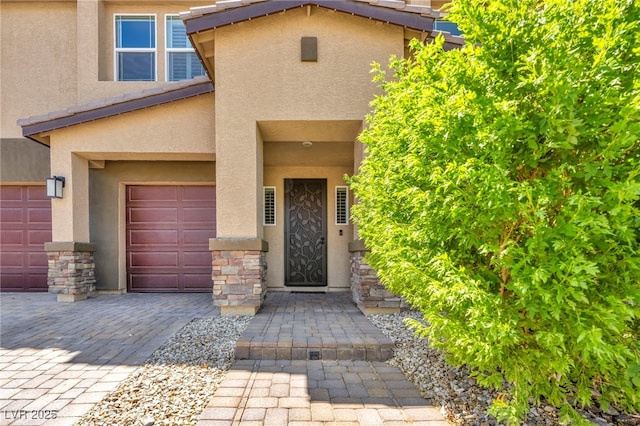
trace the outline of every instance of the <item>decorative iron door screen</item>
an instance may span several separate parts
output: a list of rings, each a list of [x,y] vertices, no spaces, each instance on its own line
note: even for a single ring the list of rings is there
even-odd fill
[[[286,265],[285,286],[327,286],[326,206],[326,190],[327,184],[325,179],[285,179],[285,261]]]

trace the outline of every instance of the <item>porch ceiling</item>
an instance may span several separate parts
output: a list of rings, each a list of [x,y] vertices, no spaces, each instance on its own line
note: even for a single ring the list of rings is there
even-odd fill
[[[258,125],[264,144],[264,166],[330,167],[353,167],[354,161],[354,142],[362,127],[362,120],[332,120],[310,121],[260,121]],[[302,142],[311,142],[312,146],[304,147]]]
[[[295,142],[310,141],[335,142],[354,141],[360,132],[362,127],[362,120],[279,120],[277,121],[259,121],[258,126],[261,133],[262,137],[265,142]]]

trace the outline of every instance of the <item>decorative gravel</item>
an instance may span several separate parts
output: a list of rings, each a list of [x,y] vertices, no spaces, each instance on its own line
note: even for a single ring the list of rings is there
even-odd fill
[[[77,426],[120,425],[143,426],[160,425],[196,425],[199,416],[210,400],[233,361],[236,342],[252,318],[248,316],[236,316],[199,319],[194,319],[175,334],[113,392],[109,394],[78,422]]]
[[[487,415],[486,411],[495,397],[496,392],[479,386],[469,374],[469,369],[449,366],[444,361],[442,352],[429,346],[427,339],[418,337],[405,325],[404,320],[409,317],[421,321],[423,316],[417,311],[404,311],[398,314],[388,315],[369,315],[369,320],[381,330],[384,334],[395,342],[396,346],[393,357],[389,363],[400,368],[411,382],[417,387],[424,397],[431,400],[434,405],[441,406],[448,421],[456,425],[483,426],[496,425],[495,419]],[[594,407],[581,412],[585,418],[597,425],[640,425],[640,415],[624,415],[611,408],[604,414]],[[532,406],[523,425],[558,425],[558,414],[556,409],[551,405]]]
[[[77,426],[120,425],[142,426],[161,425],[196,425],[199,416],[210,400],[234,360],[235,343],[253,317],[247,316],[194,319],[174,335],[114,391],[109,394],[78,422]],[[495,397],[495,392],[479,387],[467,369],[449,366],[444,362],[442,351],[429,347],[427,339],[419,338],[403,321],[409,317],[419,320],[423,317],[416,311],[405,311],[392,315],[369,315],[368,319],[397,344],[393,356],[389,363],[400,368],[425,397],[441,408],[450,423],[467,426],[496,426],[496,421],[485,412]],[[607,413],[601,413],[596,408],[582,412],[593,423],[599,425],[640,425],[640,415],[626,416],[612,409]],[[532,406],[524,425],[558,425],[556,408],[548,405],[537,407]]]

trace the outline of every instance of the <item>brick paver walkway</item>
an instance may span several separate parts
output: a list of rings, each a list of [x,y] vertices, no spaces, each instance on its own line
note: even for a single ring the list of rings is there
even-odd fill
[[[238,360],[228,373],[209,404],[202,414],[197,426],[258,425],[287,425],[291,426],[332,425],[363,425],[368,426],[383,425],[448,426],[438,409],[429,404],[399,370],[382,362],[368,361]]]
[[[389,425],[404,424],[438,426],[447,424],[437,409],[424,400],[398,369],[376,360],[389,354],[389,344],[353,305],[345,294],[284,294],[270,293],[267,302],[248,328],[249,343],[256,332],[263,334],[267,344],[259,353],[262,358],[285,353],[276,349],[281,341],[292,355],[295,347],[303,348],[307,359],[310,350],[320,352],[322,360],[238,360],[228,373],[200,418],[199,426],[214,425]],[[219,310],[213,306],[210,294],[146,294],[100,295],[79,303],[58,303],[51,294],[0,293],[0,425],[71,425],[82,417],[99,401],[123,381],[172,335],[192,319],[219,316]],[[338,343],[348,336],[346,349],[355,357],[366,355],[366,360],[341,360]],[[375,345],[384,344],[384,352]]]
[[[78,303],[57,303],[53,295],[45,293],[1,293],[0,298],[0,425],[71,425],[85,414],[109,392],[113,390],[173,334],[194,318],[217,316],[220,311],[213,306],[210,294],[146,294],[100,295]]]
[[[236,359],[329,360],[356,360],[385,361],[393,355],[393,342],[381,333],[361,312],[353,303],[350,292],[312,293],[270,292],[267,296],[263,306],[237,342]]]

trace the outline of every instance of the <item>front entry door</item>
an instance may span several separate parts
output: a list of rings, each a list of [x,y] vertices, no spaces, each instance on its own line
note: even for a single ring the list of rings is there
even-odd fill
[[[327,286],[326,205],[326,179],[285,179],[285,255],[286,259],[285,286]]]

